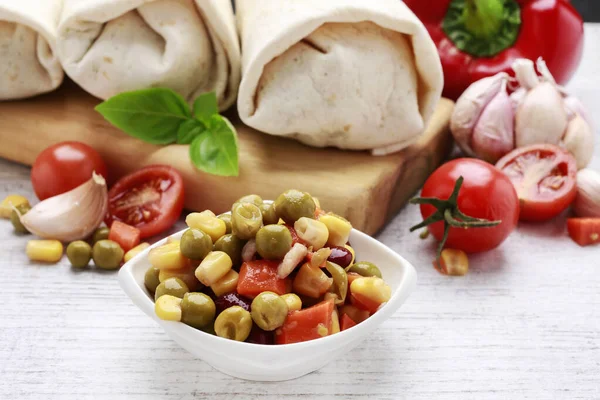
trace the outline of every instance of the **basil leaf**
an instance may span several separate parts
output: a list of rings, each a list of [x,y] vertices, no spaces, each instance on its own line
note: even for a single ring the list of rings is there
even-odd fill
[[[190,146],[190,157],[192,162],[198,169],[211,174],[223,176],[238,176],[239,172],[238,159],[238,151],[237,134],[232,124],[225,118],[219,115],[213,115],[208,122],[207,130],[195,139]]]
[[[214,115],[219,114],[217,97],[215,92],[209,92],[200,95],[195,101],[193,106],[194,112],[195,117],[202,121],[207,121]]]
[[[180,125],[191,118],[191,113],[188,105],[182,97],[171,89],[161,88],[146,89],[122,93],[111,98],[98,105],[95,109],[109,122],[129,135],[153,144],[167,144],[174,143],[177,139]]]
[[[206,130],[206,128],[202,122],[198,120],[194,119],[189,120],[184,122],[180,125],[177,135],[177,144],[191,144],[195,138]]]

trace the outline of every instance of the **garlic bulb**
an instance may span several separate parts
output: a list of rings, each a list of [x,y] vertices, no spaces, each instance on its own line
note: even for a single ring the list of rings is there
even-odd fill
[[[519,59],[512,65],[516,78],[511,78],[505,73],[500,73],[492,77],[486,78],[472,84],[458,100],[451,121],[451,130],[458,144],[465,153],[494,163],[515,148],[536,144],[553,144],[562,146],[571,152],[577,160],[578,168],[584,168],[591,161],[594,145],[593,129],[590,117],[582,103],[557,84],[544,61],[540,59],[534,64],[531,60]],[[508,86],[515,90],[509,96]]]
[[[22,224],[32,233],[44,239],[55,239],[65,242],[69,242],[86,238],[101,224],[106,214],[108,205],[108,199],[106,183],[103,177],[94,173],[91,179],[69,192],[46,199],[35,206],[27,213],[21,217]]]
[[[582,169],[577,175],[577,187],[578,193],[575,201],[573,205],[575,213],[580,217],[585,217],[600,218],[600,173],[597,172],[590,169]]]

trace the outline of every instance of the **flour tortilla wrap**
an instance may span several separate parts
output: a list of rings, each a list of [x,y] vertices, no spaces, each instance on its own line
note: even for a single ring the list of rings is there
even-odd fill
[[[242,44],[242,79],[238,100],[238,108],[242,121],[256,129],[269,134],[295,138],[309,145],[321,147],[328,146],[357,150],[372,149],[374,154],[386,154],[400,150],[413,143],[422,133],[440,98],[443,85],[442,68],[436,48],[422,23],[400,0],[237,0],[236,9]]]
[[[55,54],[56,31],[63,0],[0,0],[0,100],[7,100],[25,98],[54,90],[61,84],[64,74]]]
[[[201,93],[212,91],[216,92],[220,108],[225,109],[235,102],[240,79],[240,51],[231,1],[223,0],[65,0],[64,9],[59,26],[58,53],[66,73],[85,90],[97,97],[105,99],[122,92],[152,87],[166,87],[175,90],[191,102]]]

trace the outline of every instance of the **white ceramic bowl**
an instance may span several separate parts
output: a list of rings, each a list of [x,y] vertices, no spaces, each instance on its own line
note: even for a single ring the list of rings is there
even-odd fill
[[[144,287],[144,275],[149,267],[148,253],[151,248],[164,244],[166,239],[160,241],[131,260],[122,267],[119,274],[120,285],[134,303],[145,313],[163,327],[166,333],[182,347],[223,373],[243,379],[257,381],[281,381],[297,378],[321,368],[340,355],[348,352],[397,311],[416,286],[416,271],[410,263],[386,246],[369,236],[357,230],[353,230],[349,239],[359,259],[371,261],[379,267],[386,282],[391,286],[393,294],[389,302],[371,317],[351,329],[321,339],[295,344],[266,346],[233,341],[208,334],[190,327],[182,323],[161,320],[155,316],[153,298]],[[184,230],[174,236],[180,237]]]

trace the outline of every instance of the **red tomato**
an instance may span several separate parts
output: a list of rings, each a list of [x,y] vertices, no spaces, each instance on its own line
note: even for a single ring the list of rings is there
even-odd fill
[[[276,344],[287,344],[303,342],[320,338],[331,334],[332,316],[334,308],[334,300],[326,300],[312,307],[297,311],[293,311],[289,313],[284,324],[280,329],[276,330]]]
[[[567,221],[568,231],[570,236],[575,242],[581,246],[585,246],[593,244],[600,244],[600,218],[569,218]]]
[[[62,142],[47,148],[38,155],[32,167],[31,174],[31,180],[34,191],[38,198],[42,200],[70,191],[91,179],[93,171],[107,179],[107,169],[103,160],[96,150],[86,144],[78,142]]]
[[[105,221],[109,228],[114,221],[120,221],[140,229],[141,238],[147,238],[158,234],[168,229],[178,221],[184,205],[184,191],[182,178],[178,171],[170,166],[155,165],[143,168],[119,180],[110,190],[108,194],[108,214]]]
[[[422,191],[422,197],[429,198],[448,199],[451,195],[458,179],[462,176],[464,181],[458,195],[457,208],[464,214],[471,217],[485,219],[491,221],[502,221],[499,225],[491,227],[473,228],[451,228],[445,247],[462,250],[468,253],[484,252],[496,248],[506,239],[515,228],[518,222],[519,212],[519,204],[517,195],[511,181],[500,171],[492,165],[480,160],[463,158],[451,161],[443,165],[432,174],[426,182]],[[427,227],[433,236],[440,242],[444,236],[444,222],[436,222]],[[428,218],[438,210],[434,206],[427,204],[421,204],[421,213],[424,219]]]
[[[341,319],[341,331],[345,331],[345,330],[349,329],[354,326],[357,325],[347,314],[343,314],[342,318]]]
[[[510,178],[517,191],[521,207],[520,219],[524,221],[544,221],[555,217],[561,213],[575,200],[577,192],[576,186],[577,164],[575,159],[568,151],[553,145],[544,144],[540,145],[534,145],[516,149],[499,160],[496,166]]]
[[[282,295],[290,292],[290,279],[280,279],[277,277],[278,261],[257,260],[243,263],[240,269],[237,288],[237,291],[240,295],[252,298],[265,291],[270,291]]]
[[[108,239],[118,243],[125,252],[129,251],[140,243],[140,230],[136,228],[126,224],[119,221],[114,221],[111,226],[109,234]]]

